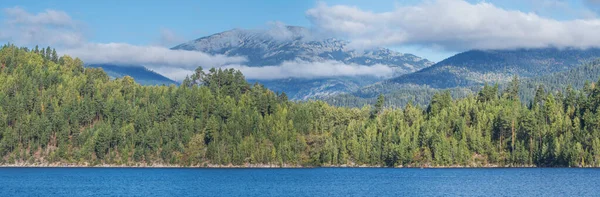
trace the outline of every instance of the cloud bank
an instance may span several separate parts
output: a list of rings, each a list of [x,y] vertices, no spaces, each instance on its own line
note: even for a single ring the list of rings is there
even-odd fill
[[[539,15],[535,13],[504,9],[487,2],[472,3],[462,0],[433,0],[410,6],[398,6],[387,12],[374,12],[351,6],[320,3],[305,12],[312,25],[311,29],[289,28],[281,22],[271,22],[266,29],[262,29],[266,34],[276,40],[287,40],[301,37],[305,39],[318,39],[336,37],[348,39],[352,48],[361,49],[385,46],[391,47],[418,46],[440,51],[460,51],[472,49],[496,49],[558,47],[600,47],[600,20],[596,16],[579,19],[559,20]],[[142,65],[159,73],[176,80],[181,80],[199,66],[206,67],[220,67],[240,69],[250,79],[277,79],[293,77],[302,78],[314,78],[367,75],[387,78],[394,70],[386,65],[363,66],[333,61],[309,62],[298,60],[285,62],[281,64],[262,67],[249,67],[245,65],[246,58],[215,55],[192,51],[172,50],[165,47],[182,41],[180,37],[166,29],[162,29],[156,46],[142,46],[123,43],[91,43],[86,40],[84,24],[70,17],[67,13],[56,10],[46,10],[39,13],[30,13],[19,7],[2,9],[4,19],[0,24],[0,40],[26,46],[39,45],[49,45],[57,48],[59,52],[80,58],[87,63],[108,63],[126,65]],[[595,6],[600,5],[599,0],[585,0],[584,5]],[[551,6],[565,6],[562,4],[551,4]]]
[[[363,10],[357,7],[342,5],[330,6],[324,3],[319,3],[315,8],[309,9],[306,13],[307,17],[315,27],[332,35],[344,37],[351,40],[351,45],[357,48],[366,48],[382,46],[419,45],[435,47],[439,47],[444,50],[458,51],[472,49],[499,49],[522,48],[555,47],[600,47],[600,20],[596,18],[568,20],[561,21],[542,17],[534,13],[527,13],[515,10],[508,10],[497,7],[490,3],[482,2],[472,4],[462,0],[434,0],[411,6],[400,6],[389,12],[372,12]]]
[[[286,78],[321,78],[347,76],[362,76],[360,75],[383,77],[388,77],[392,75],[394,71],[390,66],[378,64],[370,66],[367,66],[355,64],[347,64],[337,61],[310,62],[299,60],[288,61],[276,66],[251,67],[240,65],[228,65],[224,68],[233,68],[241,71],[249,79],[259,79],[268,80]]]
[[[230,57],[222,55],[209,55],[205,53],[194,51],[172,50],[163,47],[153,46],[139,46],[122,43],[89,43],[80,47],[64,50],[63,53],[83,59],[88,63],[103,63],[124,64],[128,65],[135,64],[168,66],[176,68],[189,69],[194,69],[199,66],[206,67],[218,67],[229,64],[238,64],[246,61],[245,57]]]
[[[88,64],[107,63],[121,65],[142,65],[148,68],[166,76],[171,76],[175,80],[181,80],[186,77],[181,73],[186,70],[190,75],[199,65],[205,68],[214,67],[219,67],[231,64],[241,64],[247,60],[243,57],[230,57],[222,55],[211,55],[201,52],[194,51],[172,50],[164,47],[154,46],[139,46],[122,43],[88,43],[79,47],[61,50],[61,54],[67,54],[71,56],[78,57]]]
[[[172,79],[180,81],[192,73],[199,66],[206,68],[217,67],[240,69],[248,79],[279,79],[292,77],[303,78],[313,78],[366,75],[385,77],[391,75],[393,71],[389,66],[381,65],[367,66],[341,63],[336,61],[310,62],[298,60],[285,62],[281,65],[276,65],[261,67],[249,67],[243,64],[247,61],[245,57],[233,57],[222,55],[212,55],[196,51],[172,50],[163,46],[172,45],[176,42],[181,42],[181,38],[167,29],[161,29],[160,35],[157,46],[140,46],[123,43],[93,43],[87,42],[82,31],[82,25],[73,19],[65,12],[53,10],[46,10],[40,13],[30,13],[17,7],[2,10],[5,16],[2,26],[7,27],[12,27],[13,31],[0,31],[0,40],[4,40],[21,45],[49,45],[59,48],[58,52],[82,59],[87,64],[98,64],[103,63],[127,66],[137,66],[141,65]],[[267,29],[259,30],[276,40],[287,40],[300,38],[309,39],[313,35],[309,30],[302,28],[288,28],[285,24],[278,22],[270,22]]]
[[[177,80],[181,80],[185,77],[184,72],[191,73],[199,66],[206,67],[218,67],[231,64],[241,64],[247,60],[243,57],[229,57],[222,55],[210,55],[202,52],[173,50],[159,46],[140,46],[123,43],[91,43],[86,41],[83,31],[83,24],[73,19],[65,12],[54,10],[48,10],[38,13],[30,13],[19,7],[3,9],[4,20],[0,24],[0,41],[14,43],[18,45],[29,46],[35,45],[56,47],[61,55],[65,54],[82,59],[86,64],[107,63],[123,65],[144,66],[159,73]],[[159,42],[166,45],[181,39],[172,32],[162,28]]]

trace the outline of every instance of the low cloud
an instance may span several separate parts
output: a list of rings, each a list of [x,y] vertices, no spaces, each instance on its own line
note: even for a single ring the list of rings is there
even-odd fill
[[[230,64],[237,64],[245,62],[247,58],[241,57],[231,57],[223,55],[210,55],[202,52],[178,50],[171,50],[165,47],[151,46],[139,46],[123,43],[89,43],[80,47],[62,50],[62,53],[81,58],[87,63],[105,63],[129,65],[150,65],[154,67],[163,66],[167,66],[173,68],[189,69],[193,70],[199,66],[206,67],[218,67]]]
[[[251,67],[240,65],[227,65],[226,68],[233,68],[241,71],[249,79],[259,79],[266,80],[290,78],[320,78],[346,76],[367,76],[388,77],[392,75],[394,71],[390,66],[378,64],[370,66],[351,64],[347,64],[337,61],[310,62],[299,60],[287,61],[279,65],[273,66]]]
[[[486,2],[481,2],[472,4],[462,0],[434,0],[411,6],[400,6],[389,12],[376,12],[366,11],[356,7],[342,5],[330,6],[324,3],[320,3],[314,8],[308,10],[306,14],[313,26],[332,35],[344,37],[351,40],[351,45],[356,48],[368,48],[382,46],[398,46],[407,45],[438,46],[445,50],[456,51],[472,49],[498,49],[552,47],[600,47],[600,20],[596,18],[589,19],[557,20],[540,16],[534,13],[527,13],[516,10],[507,10]]]
[[[4,30],[0,32],[0,41],[12,42],[18,45],[29,46],[36,45],[56,47],[61,55],[65,54],[82,59],[87,64],[111,64],[127,66],[143,66],[172,79],[180,81],[192,73],[194,69],[200,66],[206,69],[213,67],[233,68],[241,70],[248,79],[280,79],[293,77],[298,78],[318,78],[344,76],[367,76],[388,77],[392,75],[394,69],[385,65],[378,65],[368,66],[352,64],[346,64],[336,61],[310,62],[299,60],[285,62],[280,65],[276,65],[261,67],[250,67],[245,65],[246,57],[232,57],[224,55],[213,55],[197,51],[171,50],[166,47],[182,41],[180,37],[168,29],[161,29],[158,46],[142,46],[123,43],[88,43],[82,31],[83,24],[73,19],[65,12],[53,10],[48,10],[38,13],[30,13],[18,7],[2,10],[5,18],[0,25]],[[306,39],[313,39],[315,34],[310,29],[289,27],[279,22],[273,22],[268,24],[267,28],[252,30],[271,37],[275,40]]]
[[[182,73],[192,73],[197,66],[208,67],[218,67],[231,64],[241,64],[247,60],[243,57],[230,57],[222,55],[210,55],[205,53],[192,51],[171,50],[163,46],[174,44],[183,40],[173,32],[167,29],[162,29],[160,33],[159,46],[141,46],[122,43],[91,43],[87,42],[83,33],[81,23],[73,19],[65,12],[54,10],[48,10],[38,13],[30,13],[19,7],[3,9],[4,19],[1,24],[0,41],[11,42],[18,45],[31,46],[36,45],[57,47],[60,54],[65,54],[82,59],[87,64],[107,63],[126,66],[144,66],[159,73],[177,80],[181,80],[186,76]]]
[[[181,82],[182,81],[188,76],[189,76],[195,71],[190,69],[177,68],[161,66],[156,66],[152,67],[146,66],[148,68],[170,79]]]
[[[394,72],[393,68],[389,66],[380,64],[369,66],[354,64],[347,64],[337,61],[310,62],[301,60],[287,61],[280,65],[276,65],[259,67],[252,67],[244,65],[246,58],[242,57],[230,57],[222,55],[211,55],[201,52],[194,51],[172,50],[162,47],[137,46],[123,43],[110,43],[108,44],[87,44],[82,47],[66,50],[61,53],[81,58],[84,62],[92,64],[99,63],[106,63],[126,66],[130,65],[135,66],[142,65],[149,69],[161,74],[176,81],[182,81],[187,76],[191,75],[198,66],[208,69],[213,67],[224,68],[231,68],[239,70],[245,75],[247,79],[269,80],[291,78],[321,78],[345,76],[365,76],[390,77]]]

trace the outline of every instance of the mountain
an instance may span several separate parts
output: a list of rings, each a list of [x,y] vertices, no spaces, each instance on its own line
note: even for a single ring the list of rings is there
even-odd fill
[[[366,86],[354,92],[321,97],[316,98],[335,106],[354,107],[361,107],[365,105],[374,105],[377,101],[378,95],[383,94],[385,98],[385,105],[389,107],[403,107],[410,103],[413,105],[427,106],[434,94],[444,91],[450,92],[452,98],[462,98],[475,93],[481,89],[481,86],[458,87],[443,89],[432,88],[425,85],[398,84],[388,83],[378,83]]]
[[[257,30],[235,29],[204,37],[181,44],[171,49],[178,50],[184,50],[199,51],[214,55],[219,54],[231,56],[241,56],[246,57],[248,61],[243,64],[251,67],[278,66],[285,62],[296,61],[312,62],[335,61],[352,64],[372,66],[373,65],[387,65],[394,71],[389,76],[399,76],[404,74],[411,73],[432,65],[432,61],[409,54],[400,53],[384,48],[358,51],[348,46],[350,42],[333,38],[321,39],[314,38],[309,29],[295,26],[287,26],[278,31],[268,30]],[[275,91],[285,91],[292,99],[307,99],[318,95],[322,96],[354,91],[367,84],[384,80],[380,77],[359,76],[351,77],[334,77],[310,79],[306,78],[291,78],[271,80],[253,80],[264,84]]]
[[[441,88],[464,87],[475,85],[480,85],[486,82],[493,83],[501,83],[509,81],[513,75],[517,75],[523,78],[541,76],[570,69],[600,57],[600,49],[595,48],[589,49],[568,49],[542,48],[540,49],[495,50],[472,50],[458,54],[417,72],[401,76],[388,80],[387,83],[405,84],[426,85],[433,88]]]
[[[461,53],[420,71],[363,87],[354,92],[319,98],[324,100],[331,104],[339,106],[351,106],[358,107],[368,104],[374,104],[379,94],[385,94],[387,106],[403,106],[409,103],[418,104],[423,106],[429,104],[429,99],[438,91],[450,91],[453,98],[460,98],[470,94],[477,93],[485,82],[492,84],[498,83],[501,89],[505,83],[510,81],[514,75],[518,75],[520,79],[521,100],[527,103],[533,98],[536,88],[540,85],[552,92],[565,89],[570,85],[576,88],[582,88],[585,81],[596,82],[600,76],[600,49],[588,49],[584,50],[572,49],[558,50],[560,49],[544,49],[492,50],[485,51],[474,50]]]
[[[129,76],[133,77],[135,81],[143,85],[168,85],[173,84],[178,85],[179,83],[146,68],[142,66],[126,65],[102,64],[91,64],[86,67],[98,68],[102,68],[111,78],[121,78],[125,76]]]
[[[535,92],[538,86],[542,86],[547,91],[554,94],[566,90],[571,86],[572,89],[586,89],[585,86],[586,83],[590,85],[600,81],[600,59],[592,61],[571,69],[542,76],[534,77],[521,80],[520,87],[519,85],[521,99],[527,103],[533,99],[535,95]]]
[[[315,98],[331,96],[358,90],[362,87],[375,83],[382,80],[374,77],[337,77],[335,78],[309,79],[295,78],[291,78],[276,80],[247,80],[252,83],[257,82],[262,84],[277,92],[284,92],[292,98],[298,100],[303,100]]]

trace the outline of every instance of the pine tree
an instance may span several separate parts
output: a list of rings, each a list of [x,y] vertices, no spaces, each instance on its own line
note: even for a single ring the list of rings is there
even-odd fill
[[[55,49],[52,49],[52,51],[51,60],[56,63],[58,63],[58,57],[57,53]]]

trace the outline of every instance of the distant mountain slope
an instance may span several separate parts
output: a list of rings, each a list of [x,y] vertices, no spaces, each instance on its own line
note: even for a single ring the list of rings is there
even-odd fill
[[[392,68],[391,76],[399,76],[404,74],[411,73],[432,65],[432,61],[409,54],[405,54],[382,48],[372,50],[358,51],[348,47],[349,42],[332,38],[319,40],[311,38],[309,30],[303,27],[287,26],[283,32],[272,32],[261,30],[252,30],[236,29],[201,38],[173,47],[174,50],[185,50],[200,51],[211,54],[222,54],[230,56],[243,56],[248,58],[246,65],[254,67],[269,66],[277,66],[287,61],[294,61],[298,60],[310,62],[316,62],[332,60],[345,63],[371,66],[377,64],[386,65]],[[298,99],[304,99],[319,95],[329,95],[344,92],[351,92],[366,84],[383,80],[383,78],[358,76],[359,77],[335,77],[311,79],[296,78],[271,80],[257,80],[275,91],[286,91],[291,98]]]
[[[308,37],[310,33],[308,29],[302,27],[292,26],[287,26],[286,28],[289,34],[284,38],[279,37],[268,32],[256,30],[235,29],[200,38],[186,43],[181,44],[172,48],[176,50],[187,50],[200,51],[212,54],[222,54],[232,56],[243,56],[249,59],[245,64],[249,66],[259,66],[278,65],[286,61],[292,61],[298,59],[306,61],[311,61],[334,60],[346,63],[353,63],[363,65],[371,65],[380,64],[389,65],[398,68],[397,72],[404,73],[413,72],[431,65],[434,63],[411,54],[400,53],[384,48],[379,48],[374,50],[358,51],[348,47],[349,42],[332,38],[321,40],[314,40]]]
[[[409,103],[417,104],[423,106],[428,105],[431,98],[436,92],[443,91],[450,91],[453,98],[459,98],[464,97],[470,94],[476,94],[482,87],[482,85],[474,85],[462,87],[457,87],[441,89],[431,88],[430,86],[392,83],[380,83],[364,87],[359,90],[351,93],[320,98],[331,104],[339,106],[347,106],[358,107],[375,103],[380,92],[386,96],[386,105],[391,106],[403,106]],[[520,87],[519,85],[521,101],[528,103],[534,98],[537,87],[541,85],[547,91],[557,95],[559,90],[566,90],[570,85],[575,89],[579,89],[583,88],[586,81],[590,83],[597,83],[600,79],[600,60],[596,59],[574,67],[568,70],[535,77],[525,78],[520,78]],[[506,83],[499,83],[500,89],[503,89]]]
[[[480,85],[486,82],[493,83],[497,82],[501,83],[510,80],[513,75],[518,75],[524,78],[529,77],[541,76],[570,69],[580,65],[583,63],[600,57],[600,49],[565,49],[546,48],[542,49],[497,50],[473,50],[461,53],[451,57],[423,70],[391,79],[388,82],[400,84],[407,84],[426,85],[433,88],[440,88],[463,87],[475,85]]]
[[[437,89],[422,85],[383,84],[379,83],[361,88],[357,91],[350,93],[346,93],[330,96],[318,97],[318,99],[323,100],[332,105],[350,107],[361,107],[365,105],[372,105],[376,103],[379,94],[383,94],[385,98],[385,105],[389,107],[402,107],[410,103],[414,105],[425,106],[429,104],[430,100],[435,93],[442,91],[450,91],[452,98],[462,98],[475,93],[482,87],[480,86],[459,87],[443,89]]]
[[[536,90],[538,86],[542,85],[545,90],[555,94],[560,90],[566,90],[570,85],[575,89],[583,89],[585,82],[596,83],[600,80],[600,59],[595,60],[569,70],[550,74],[548,75],[522,79],[520,87],[521,99],[525,101],[529,101],[533,99]]]
[[[178,85],[179,83],[146,68],[141,66],[114,65],[112,64],[93,64],[86,67],[102,68],[111,78],[121,78],[125,76],[129,76],[133,77],[135,81],[143,85],[168,85],[173,84]]]
[[[305,100],[313,98],[325,97],[358,90],[362,87],[379,81],[380,79],[373,77],[338,77],[336,78],[310,79],[292,78],[277,80],[249,80],[249,82],[257,82],[262,84],[277,92],[284,92],[288,95],[293,95],[296,100]]]

